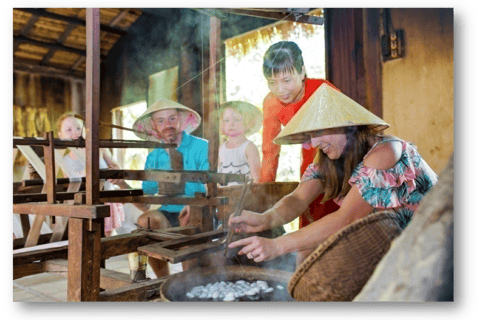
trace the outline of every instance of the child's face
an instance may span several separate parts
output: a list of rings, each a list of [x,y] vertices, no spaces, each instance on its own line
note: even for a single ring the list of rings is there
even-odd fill
[[[222,122],[222,131],[226,136],[231,137],[236,137],[241,135],[245,135],[246,130],[248,129],[244,124],[242,115],[231,108],[227,108],[223,113]]]
[[[70,139],[72,140],[77,139],[81,136],[82,132],[82,124],[80,120],[73,117],[69,117],[62,121],[61,129],[58,133],[59,138],[64,139]]]

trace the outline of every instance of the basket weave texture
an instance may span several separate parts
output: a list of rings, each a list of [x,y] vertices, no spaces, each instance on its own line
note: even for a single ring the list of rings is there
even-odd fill
[[[339,231],[326,240],[310,255],[302,263],[292,277],[288,285],[288,291],[293,298],[298,301],[352,301],[361,290],[372,274],[376,266],[389,249],[393,239],[400,234],[402,230],[394,212],[385,211],[371,214],[364,218],[358,220]]]

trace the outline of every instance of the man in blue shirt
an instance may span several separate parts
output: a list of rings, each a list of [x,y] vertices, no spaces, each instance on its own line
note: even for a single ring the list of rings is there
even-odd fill
[[[193,110],[173,101],[161,99],[150,106],[135,122],[133,126],[138,136],[144,139],[160,141],[166,143],[175,143],[179,146],[175,150],[156,148],[148,154],[145,165],[145,170],[154,169],[172,170],[172,159],[179,159],[177,151],[181,154],[180,161],[183,156],[183,170],[209,170],[208,155],[208,141],[188,134],[193,131],[200,125],[201,119],[199,114]],[[162,205],[159,209],[149,210],[150,205],[145,205],[144,212],[137,220],[138,225],[146,228],[159,229],[179,226],[184,226],[188,223],[189,211],[188,205]],[[158,278],[169,274],[167,261],[149,258],[149,262]],[[193,197],[196,192],[205,192],[205,187],[202,183],[185,182],[184,196]],[[158,190],[158,183],[154,181],[145,181],[141,184],[145,194],[156,194]]]

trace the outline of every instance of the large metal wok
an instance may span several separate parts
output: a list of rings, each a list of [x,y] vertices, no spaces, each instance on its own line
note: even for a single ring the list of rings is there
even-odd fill
[[[161,299],[164,301],[176,302],[181,301],[203,301],[201,302],[214,301],[211,299],[188,298],[187,293],[194,287],[222,281],[230,281],[234,282],[238,280],[253,281],[262,280],[267,282],[272,287],[276,289],[268,293],[262,293],[257,301],[295,301],[289,294],[287,290],[287,285],[293,274],[289,272],[280,270],[267,269],[249,266],[224,266],[222,267],[215,267],[199,268],[172,275],[161,285],[160,290]],[[245,297],[236,299],[235,301],[252,301]]]

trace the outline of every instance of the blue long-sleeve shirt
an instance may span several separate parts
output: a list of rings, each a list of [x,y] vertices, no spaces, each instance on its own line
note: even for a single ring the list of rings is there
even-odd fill
[[[208,141],[204,139],[193,136],[185,132],[182,132],[183,135],[181,143],[177,149],[183,156],[183,170],[207,171],[209,169],[208,156]],[[152,169],[171,170],[170,158],[165,149],[157,148],[148,154],[145,165],[145,170]],[[203,184],[194,182],[185,182],[185,196],[189,197],[193,197],[196,192],[206,192],[205,186]],[[142,188],[145,194],[156,194],[158,191],[158,184],[154,181],[143,181]],[[163,205],[160,209],[170,212],[180,212],[184,206],[182,205]]]

